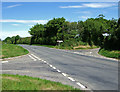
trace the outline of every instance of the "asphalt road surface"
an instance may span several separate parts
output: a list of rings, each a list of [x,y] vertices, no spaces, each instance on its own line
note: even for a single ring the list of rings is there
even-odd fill
[[[75,51],[62,50],[44,47],[38,46],[22,45],[20,45],[28,50],[29,50],[30,54],[28,55],[17,58],[10,60],[6,60],[9,62],[4,62],[2,63],[2,67],[3,73],[12,74],[28,75],[30,76],[37,77],[54,81],[61,82],[61,83],[70,85],[75,87],[78,88],[84,89],[84,87],[87,87],[88,89],[95,90],[118,90],[118,61],[100,58],[99,57],[95,57],[83,55],[76,53],[73,52]]]

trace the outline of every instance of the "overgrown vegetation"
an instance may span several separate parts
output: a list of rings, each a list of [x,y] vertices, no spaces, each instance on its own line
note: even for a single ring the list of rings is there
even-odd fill
[[[2,43],[2,54],[1,58],[5,58],[18,56],[27,54],[28,53],[29,53],[27,50],[20,46],[12,44],[6,44]]]
[[[100,49],[99,54],[100,54],[107,57],[112,58],[120,59],[120,51],[112,50],[113,51],[102,49]]]
[[[120,50],[120,19],[118,20],[117,20],[113,18],[110,20],[104,19],[104,15],[100,14],[97,18],[89,18],[85,21],[71,22],[65,20],[65,18],[53,18],[52,20],[48,21],[48,23],[43,25],[41,24],[37,24],[30,28],[29,32],[31,35],[31,37],[21,38],[18,36],[10,37],[12,38],[8,37],[4,40],[4,42],[17,44],[34,44],[47,45],[51,45],[57,47],[55,48],[70,49],[74,49],[75,47],[79,47],[76,49],[78,49],[82,47],[88,48],[92,48],[101,47],[101,49],[104,49],[109,51],[114,50]],[[58,40],[62,40],[64,42],[58,45],[57,42]],[[104,33],[108,35],[103,35]],[[85,48],[82,48],[83,49]]]
[[[2,77],[2,88],[3,92],[5,90],[35,90],[33,91],[38,90],[42,90],[40,91],[45,90],[62,90],[60,91],[64,90],[62,91],[65,92],[65,90],[79,90],[79,92],[83,92],[81,91],[80,90],[67,85],[64,85],[58,82],[54,82],[47,80],[38,78],[28,77],[30,76],[25,76],[15,75],[3,74]]]

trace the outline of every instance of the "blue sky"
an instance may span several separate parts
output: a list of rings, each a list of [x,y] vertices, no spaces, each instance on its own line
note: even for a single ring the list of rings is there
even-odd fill
[[[87,19],[88,18],[94,18],[98,16],[100,14],[104,14],[106,19],[110,19],[114,18],[117,19],[118,17],[118,3],[116,2],[103,2],[105,3],[99,2],[3,2],[2,5],[2,20],[0,20],[0,21],[2,24],[2,35],[0,38],[4,39],[5,38],[8,36],[12,36],[19,35],[22,37],[25,37],[30,36],[28,32],[31,27],[37,23],[45,24],[46,23],[51,19],[60,17],[64,17],[66,20],[71,22],[76,21],[83,20],[83,21]]]

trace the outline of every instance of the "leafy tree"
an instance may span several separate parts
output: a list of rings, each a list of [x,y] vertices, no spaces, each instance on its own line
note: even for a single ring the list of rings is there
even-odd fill
[[[15,45],[17,42],[20,38],[20,36],[18,35],[16,36],[15,37]]]
[[[85,21],[72,22],[66,21],[65,22],[65,18],[53,18],[52,20],[48,21],[48,23],[43,25],[41,24],[37,24],[30,28],[29,32],[31,35],[31,37],[21,38],[18,36],[14,36],[10,38],[11,37],[6,38],[4,41],[8,43],[8,42],[14,44],[18,43],[25,44],[42,44],[57,45],[57,40],[63,40],[63,44],[62,42],[61,46],[67,46],[71,48],[74,46],[76,46],[82,43],[87,44],[88,44],[91,46],[95,45],[100,46],[105,49],[112,50],[119,50],[120,45],[119,40],[120,42],[120,18],[117,22],[117,20],[113,18],[110,20],[104,19],[105,16],[102,14],[101,14],[96,18],[90,18]],[[111,34],[107,37],[105,37],[101,34],[106,33]]]
[[[10,44],[13,42],[11,42],[11,38],[10,37],[6,37],[8,38],[4,38],[6,39],[2,41]]]

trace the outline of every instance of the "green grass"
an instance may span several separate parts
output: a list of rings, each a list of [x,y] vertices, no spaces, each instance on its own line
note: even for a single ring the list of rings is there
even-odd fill
[[[79,90],[79,92],[82,92],[78,89],[74,88],[73,87],[68,85],[64,85],[58,82],[53,82],[48,80],[37,78],[35,78],[27,76],[13,75],[6,74],[2,74],[2,90]]]
[[[100,49],[99,52],[99,54],[107,57],[112,58],[120,59],[120,51],[111,51],[103,49]]]
[[[20,46],[12,44],[4,44],[3,42],[2,47],[2,56],[0,57],[4,58],[13,57],[27,54],[29,53],[27,50]]]

